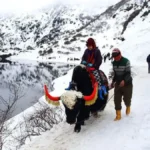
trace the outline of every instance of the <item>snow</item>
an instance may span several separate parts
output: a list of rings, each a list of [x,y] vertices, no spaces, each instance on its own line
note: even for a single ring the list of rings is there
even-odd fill
[[[70,126],[64,121],[59,124],[54,126],[50,131],[44,133],[40,136],[35,138],[30,142],[28,141],[20,150],[79,150],[90,150],[94,148],[96,150],[141,150],[150,150],[150,143],[149,145],[150,138],[150,105],[149,96],[150,98],[149,87],[150,83],[146,60],[147,55],[150,53],[150,44],[149,40],[150,34],[150,15],[147,16],[143,22],[141,16],[145,11],[146,9],[142,10],[138,16],[129,24],[126,31],[122,36],[126,39],[124,42],[117,40],[113,40],[113,38],[121,36],[122,26],[123,22],[130,16],[133,11],[133,9],[127,12],[118,10],[117,14],[116,18],[109,18],[108,20],[104,17],[101,21],[105,20],[108,24],[109,28],[104,30],[103,32],[95,32],[93,36],[101,50],[105,55],[107,52],[111,52],[112,48],[117,46],[121,51],[123,56],[127,57],[131,62],[133,74],[133,96],[132,101],[131,114],[128,116],[125,115],[125,107],[123,103],[122,115],[122,119],[118,122],[114,122],[115,114],[113,99],[111,99],[106,107],[105,111],[100,114],[100,118],[96,119],[92,117],[87,121],[85,126],[83,126],[81,132],[78,134],[73,132],[74,125]],[[57,58],[49,61],[55,62],[57,61],[65,63],[72,63],[77,64],[81,61],[69,61],[68,58],[81,58],[84,49],[84,45],[81,41],[77,41],[71,44],[72,48],[76,45],[80,46],[82,50],[81,52],[78,51],[73,53],[66,56],[59,54],[59,56],[56,52],[50,55]],[[66,87],[68,87],[69,82],[71,81],[72,69],[64,76],[60,77],[52,82],[55,90],[50,93],[54,96],[59,96],[63,94]],[[30,52],[19,54],[19,57],[17,56],[12,57],[12,59],[37,59],[38,51]],[[102,64],[101,69],[108,75],[111,68],[111,63],[107,61],[106,63]],[[22,114],[33,113],[33,106],[16,117],[12,118],[17,123],[21,118]],[[102,22],[96,22],[88,28],[90,28],[100,25],[98,24]],[[41,57],[37,60],[43,61],[47,61],[47,57],[43,58]],[[39,100],[46,103],[44,96]],[[76,14],[73,18],[78,15],[80,11],[75,11]],[[110,91],[110,99],[113,95],[113,91]],[[60,45],[63,45],[64,40],[60,40]],[[83,30],[82,33],[87,33],[87,30]],[[70,29],[74,26],[68,26],[68,29]],[[63,49],[67,50],[67,47],[61,49],[63,52]],[[48,32],[47,28],[44,33]],[[66,29],[67,25],[63,27]],[[113,47],[110,49],[111,44]],[[68,17],[64,15],[63,17]],[[76,23],[75,27],[78,25]],[[105,48],[101,47],[105,46]]]
[[[73,132],[74,125],[71,126],[64,122],[60,123],[61,124],[55,126],[52,130],[45,133],[39,137],[35,138],[29,145],[23,146],[21,150],[49,150],[47,149],[54,150],[90,150],[94,148],[96,150],[102,149],[100,150],[121,150],[119,149],[126,150],[150,150],[150,143],[149,145],[150,137],[150,103],[149,99],[150,95],[149,90],[150,81],[149,78],[150,74],[147,73],[147,66],[139,67],[135,65],[134,69],[137,75],[134,79],[133,86],[134,84],[133,96],[132,101],[131,114],[128,116],[125,115],[125,107],[123,103],[122,116],[122,120],[117,122],[112,121],[115,117],[115,113],[113,99],[110,100],[104,112],[100,114],[100,118],[96,119],[92,117],[87,121],[85,126],[82,126],[81,132],[78,134]],[[113,94],[112,90],[109,97]]]
[[[148,41],[150,36],[150,28],[149,22],[150,18],[149,16],[145,22],[141,21],[140,17],[143,11],[128,27],[124,35],[126,40],[124,42],[116,43],[114,41],[114,47],[118,47],[121,49],[123,56],[128,57],[131,62],[134,75],[133,85],[134,85],[132,102],[131,113],[128,117],[125,114],[125,107],[123,103],[122,116],[122,120],[114,123],[115,113],[113,99],[110,100],[104,112],[100,114],[100,118],[96,119],[92,117],[87,121],[85,126],[83,126],[81,132],[78,134],[73,132],[74,125],[70,126],[65,122],[60,123],[60,124],[55,126],[51,131],[45,133],[41,136],[36,138],[27,145],[23,146],[21,150],[41,150],[39,149],[46,150],[50,149],[53,150],[83,150],[81,149],[88,150],[94,149],[97,150],[101,149],[102,150],[121,150],[119,149],[126,150],[150,150],[150,143],[149,145],[150,138],[150,107],[149,96],[150,98],[149,87],[150,84],[149,75],[147,72],[146,56],[149,54],[150,44]],[[55,87],[56,91],[52,94],[60,95],[63,88],[67,87],[67,83],[70,79],[67,80],[67,76],[60,78],[54,82]],[[104,35],[110,40],[116,32],[116,28],[115,31],[113,26],[110,30],[106,31],[103,35],[99,34],[96,35],[96,40],[103,43],[106,41],[102,40]],[[110,61],[106,63],[100,68],[108,75],[109,70],[111,67]],[[120,20],[123,16],[123,14],[119,14]],[[110,98],[113,94],[113,91],[110,92]],[[71,71],[70,70],[70,74],[69,79],[71,75]],[[61,84],[64,87],[60,87]],[[108,37],[107,35],[112,35]],[[111,25],[111,19],[110,22]]]
[[[77,48],[77,44],[81,49],[82,54],[85,48],[85,44],[81,43],[79,37],[77,41],[73,42],[69,45],[65,45],[64,42],[66,42],[65,38],[71,40],[76,34],[76,30],[83,26],[90,21],[95,18],[95,16],[100,14],[106,10],[110,6],[120,1],[118,0],[114,0],[108,1],[104,0],[100,3],[96,0],[93,1],[87,1],[83,1],[83,3],[80,1],[68,4],[69,2],[65,5],[53,5],[48,8],[44,11],[40,11],[32,14],[21,14],[17,16],[14,16],[10,18],[3,19],[0,24],[2,33],[4,33],[4,37],[5,41],[0,39],[2,43],[2,48],[5,49],[5,52],[0,52],[1,53],[12,53],[13,55],[10,59],[26,59],[42,61],[49,61],[54,62],[58,61],[63,63],[64,61],[69,63],[68,58],[75,56],[80,59],[80,55],[78,56],[79,51]],[[49,45],[48,43],[41,45],[44,47],[37,46],[37,42],[41,41],[42,38],[49,34],[52,36],[52,40]],[[39,55],[39,51],[49,50],[47,49],[52,48],[54,53],[43,56],[45,57]],[[82,34],[89,36],[92,32],[87,30],[83,30]],[[63,51],[72,53],[67,56],[63,54],[58,54],[58,51],[65,52]],[[61,20],[66,23],[61,24],[56,22],[53,28],[54,22]],[[32,45],[34,50],[27,50],[27,47]],[[56,48],[52,43],[58,42],[58,46]],[[57,29],[55,32],[51,32],[54,28]],[[59,35],[56,38],[54,37],[57,33]],[[87,37],[84,37],[81,39],[86,40]],[[34,41],[37,37],[38,34],[39,38],[35,41]],[[19,48],[21,50],[15,50],[15,48]],[[66,33],[66,31],[70,31],[71,33]],[[53,57],[53,59],[49,59],[49,57]],[[13,44],[11,46],[10,40]],[[77,4],[80,2],[80,6]],[[59,32],[56,31],[59,30]],[[71,49],[72,47],[73,51]],[[72,32],[73,30],[73,35]]]
[[[13,149],[15,149],[15,146],[18,146],[18,141],[14,137],[22,135],[22,132],[25,130],[26,126],[25,122],[24,117],[26,117],[30,116],[36,112],[36,110],[40,109],[42,103],[43,106],[45,104],[49,105],[45,100],[45,96],[42,96],[39,100],[40,103],[36,103],[32,106],[28,108],[19,114],[12,118],[7,121],[5,125],[6,127],[8,124],[8,128],[10,132],[11,130],[11,136],[10,136],[5,139],[5,136],[3,137],[5,141],[6,140],[3,149],[6,150],[7,150],[11,147]],[[67,87],[69,82],[71,79],[72,70],[70,70],[66,75],[56,79],[56,80],[53,81],[53,85],[55,89],[57,85],[57,90],[56,90],[50,93],[54,96],[61,96],[65,91],[65,87]],[[32,139],[32,140],[36,138],[34,137],[30,138]],[[26,140],[26,143],[30,142],[28,141],[30,140]],[[61,115],[63,116],[64,114],[62,113]],[[78,96],[80,95],[77,92]],[[45,84],[49,84],[47,83],[45,82]],[[21,128],[20,130],[20,126],[21,124]],[[52,107],[54,106],[49,106]],[[64,109],[63,107],[62,109]]]
[[[107,7],[113,4],[118,2],[120,0],[101,0],[101,2],[100,4],[98,0],[95,0],[91,2],[90,0],[78,0],[74,1],[72,0],[66,1],[54,0],[56,1],[52,0],[39,0],[38,2],[35,0],[22,0],[22,2],[18,1],[20,0],[15,0],[12,2],[11,0],[7,0],[3,2],[0,8],[0,13],[26,13],[24,12],[28,13],[31,12],[29,13],[36,11],[36,10],[40,10],[42,8],[49,7],[51,5],[59,3],[64,4],[73,4],[73,5],[77,4],[84,5],[88,5],[88,6],[92,4],[92,5],[96,5],[103,6]],[[9,2],[9,6],[8,4]],[[30,7],[29,5],[30,3]]]

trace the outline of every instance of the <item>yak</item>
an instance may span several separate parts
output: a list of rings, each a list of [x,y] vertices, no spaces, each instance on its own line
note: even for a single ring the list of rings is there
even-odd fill
[[[89,72],[83,64],[76,66],[73,71],[72,77],[72,81],[70,85],[70,90],[64,93],[59,97],[54,97],[49,94],[46,85],[45,86],[45,92],[46,100],[51,103],[56,105],[59,104],[59,100],[62,100],[62,102],[65,108],[66,118],[66,122],[70,124],[75,124],[74,131],[76,132],[80,132],[81,128],[81,125],[84,125],[84,121],[88,119],[90,115],[90,113],[92,114],[99,111],[103,111],[107,103],[109,90],[108,85],[108,81],[106,76],[103,71],[100,70],[101,77],[106,79],[103,80],[103,84],[106,88],[107,94],[103,92],[102,91],[103,99],[100,96],[99,98],[98,88],[98,84],[96,81],[93,85]]]

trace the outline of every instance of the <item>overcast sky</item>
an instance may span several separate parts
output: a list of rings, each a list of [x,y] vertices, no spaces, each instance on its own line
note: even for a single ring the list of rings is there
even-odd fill
[[[33,11],[37,9],[41,8],[50,4],[56,3],[60,2],[58,3],[79,3],[83,4],[88,5],[90,6],[91,4],[100,5],[104,6],[113,4],[117,2],[118,1],[120,0],[0,0],[0,13],[6,12],[5,13],[11,12],[15,13],[16,12],[20,12]]]
[[[51,1],[54,1],[52,0],[0,0],[0,12],[19,12],[30,11],[35,10],[44,6],[51,3]]]

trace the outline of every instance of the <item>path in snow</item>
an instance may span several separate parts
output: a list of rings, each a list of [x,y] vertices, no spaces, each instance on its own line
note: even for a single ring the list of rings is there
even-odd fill
[[[147,68],[145,67],[135,68],[137,76],[134,79],[134,89],[132,101],[132,107],[130,116],[125,116],[125,108],[123,104],[122,113],[122,120],[117,122],[113,121],[115,114],[113,100],[109,102],[105,110],[101,115],[99,119],[95,119],[91,117],[87,122],[86,120],[86,126],[83,126],[81,132],[77,134],[73,132],[74,126],[71,126],[66,123],[62,123],[56,126],[49,132],[45,133],[41,136],[34,139],[35,140],[21,149],[24,150],[94,150],[150,150],[150,89],[149,91],[150,85],[150,74],[147,73]]]

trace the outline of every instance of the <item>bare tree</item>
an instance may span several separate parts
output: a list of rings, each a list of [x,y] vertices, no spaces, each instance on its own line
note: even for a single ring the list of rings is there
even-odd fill
[[[15,108],[15,106],[18,100],[24,96],[23,92],[20,87],[21,86],[19,86],[14,83],[15,84],[11,83],[9,83],[7,84],[9,91],[9,97],[8,99],[4,99],[1,95],[0,98],[0,104],[3,105],[4,108],[0,108],[0,150],[2,150],[4,142],[5,142],[5,139],[6,138],[12,133],[10,132],[8,128],[9,124],[7,124],[7,127],[5,123],[9,118],[10,118]],[[3,137],[4,137],[5,137],[4,139]]]
[[[41,102],[38,102],[34,108],[34,113],[30,115],[25,116],[25,115],[23,116],[24,120],[19,126],[20,130],[20,135],[14,136],[13,139],[17,141],[18,145],[17,148],[20,148],[23,144],[24,146],[26,139],[31,140],[33,136],[37,136],[41,135],[41,133],[45,132],[51,129],[54,125],[59,123],[62,122],[62,121],[64,117],[62,109],[59,107],[52,107],[54,108],[48,107],[50,106],[45,103]]]
[[[54,125],[59,123],[63,120],[64,116],[64,111],[59,107],[51,107],[44,102],[39,102],[34,105],[31,114],[27,113],[23,113],[19,116],[20,121],[19,122],[15,122],[15,118],[10,119],[13,112],[15,108],[15,106],[18,100],[24,96],[23,91],[21,89],[19,84],[15,84],[9,83],[8,86],[9,92],[9,96],[8,100],[4,99],[1,95],[0,98],[0,104],[2,104],[6,107],[2,109],[0,109],[0,150],[6,149],[9,150],[18,150],[21,146],[25,144],[26,140],[31,140],[33,136],[37,136],[41,135],[41,133],[45,132],[51,129]]]

